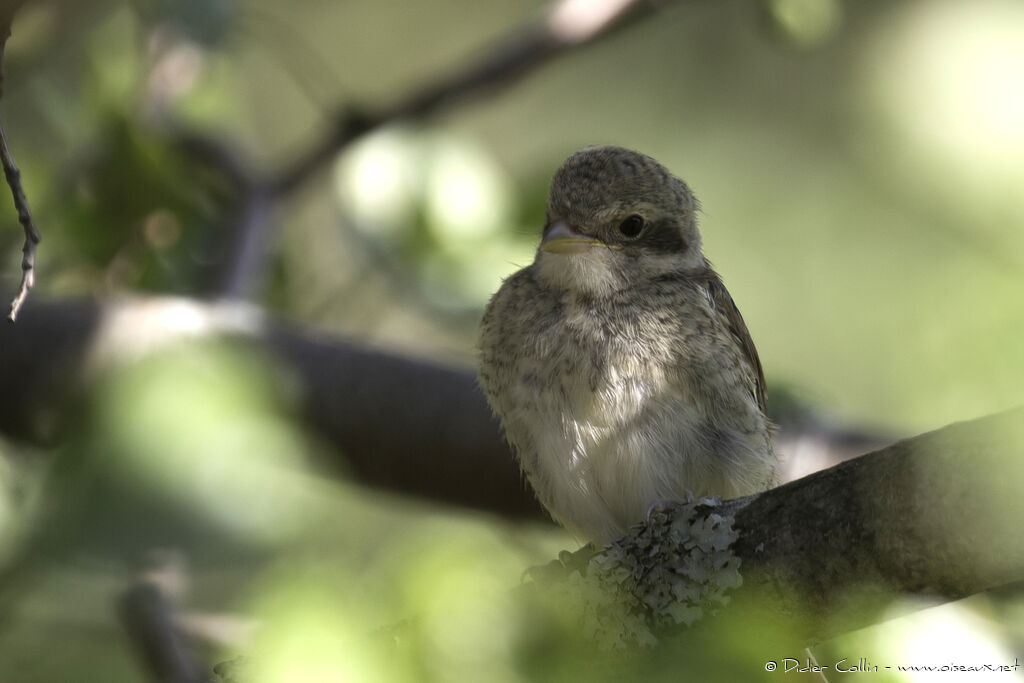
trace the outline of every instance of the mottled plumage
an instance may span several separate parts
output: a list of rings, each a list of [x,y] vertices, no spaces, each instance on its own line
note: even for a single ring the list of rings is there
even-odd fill
[[[507,279],[488,305],[481,326],[479,381],[540,501],[554,518],[583,539],[604,543],[624,535],[630,526],[642,520],[652,501],[684,499],[686,493],[734,497],[769,488],[776,481],[776,462],[764,406],[764,380],[757,354],[746,327],[726,288],[703,256],[696,221],[698,203],[687,186],[650,157],[618,147],[594,147],[573,154],[556,173],[551,184],[544,235],[534,263]]]

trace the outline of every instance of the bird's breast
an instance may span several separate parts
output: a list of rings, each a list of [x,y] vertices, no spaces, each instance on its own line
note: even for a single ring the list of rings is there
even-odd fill
[[[711,320],[702,298],[653,289],[640,296],[600,299],[554,295],[549,289],[536,287],[528,271],[498,293],[485,319],[483,383],[542,505],[557,519],[584,539],[610,541],[641,519],[652,500],[682,498],[686,493],[727,495],[745,493],[732,485],[763,448],[764,434],[744,435],[733,418],[749,408],[740,400],[708,389],[725,386],[713,377],[721,364],[709,362],[707,329]]]
[[[686,389],[679,385],[673,367],[672,351],[665,342],[670,333],[623,311],[623,315],[591,306],[567,305],[561,315],[529,336],[532,348],[522,354],[528,376],[522,388],[526,392],[536,387],[538,380],[552,384],[555,391],[545,393],[551,400],[550,409],[559,412],[567,422],[587,425],[593,428],[617,428],[637,419],[651,401],[670,393],[678,398]]]
[[[687,387],[679,381],[671,350],[664,342],[665,333],[632,315],[618,316],[613,312],[581,306],[568,306],[547,325],[537,326],[528,337],[528,347],[519,351],[518,375],[512,390],[519,420],[506,421],[506,431],[518,444],[525,470],[546,507],[570,528],[579,528],[580,522],[618,530],[635,521],[652,499],[678,497],[681,478],[689,474],[679,458],[682,453],[708,450],[701,437],[702,414]]]

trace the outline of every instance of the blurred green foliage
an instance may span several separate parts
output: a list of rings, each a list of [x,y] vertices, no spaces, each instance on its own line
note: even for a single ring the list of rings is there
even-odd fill
[[[278,236],[262,299],[294,316],[412,351],[469,357],[479,309],[501,278],[529,261],[541,222],[547,178],[563,157],[584,144],[608,141],[649,151],[687,179],[703,200],[705,244],[750,323],[771,382],[797,386],[839,418],[910,433],[1019,403],[1024,354],[1019,353],[1024,229],[1021,103],[1011,83],[1021,74],[1021,6],[1011,0],[838,3],[834,0],[767,0],[664,9],[661,17],[559,62],[494,99],[460,106],[430,125],[387,128],[349,148],[316,192],[302,192],[273,216]],[[226,142],[255,179],[271,174],[318,137],[338,103],[382,104],[444,71],[533,10],[499,2],[487,11],[449,0],[403,15],[390,5],[305,3],[286,11],[264,2],[149,2],[29,3],[24,44],[17,25],[11,45],[8,125],[48,242],[39,255],[43,290],[208,292],[231,244],[234,190],[175,143],[182,124]],[[21,239],[8,213],[3,248],[14,264]],[[439,42],[421,27],[466,26]]]
[[[529,262],[542,223],[547,180],[565,155],[588,143],[616,143],[651,153],[686,179],[702,199],[706,252],[722,273],[754,334],[771,384],[790,385],[839,418],[908,434],[1020,403],[1024,397],[1024,193],[1024,10],[1017,0],[767,0],[677,4],[600,45],[572,54],[505,92],[457,107],[429,124],[388,126],[345,150],[334,167],[276,208],[270,284],[253,297],[292,318],[427,356],[470,358],[479,309],[503,277]],[[193,563],[193,606],[262,616],[254,645],[262,680],[580,680],[629,680],[621,668],[595,657],[554,611],[549,622],[515,603],[509,592],[525,566],[545,561],[573,542],[559,531],[517,528],[365,492],[318,476],[315,444],[269,396],[274,382],[263,360],[235,347],[203,344],[176,349],[112,372],[96,388],[95,410],[56,456],[87,463],[72,471],[29,467],[10,444],[0,458],[0,521],[5,553],[15,553],[42,489],[60,502],[45,551],[60,561],[37,570],[2,627],[0,672],[18,671],[22,680],[139,680],[110,610],[135,558],[154,544],[185,548]],[[325,3],[222,0],[66,2],[35,0],[18,17],[8,55],[3,121],[44,237],[39,253],[38,293],[207,293],[229,247],[236,187],[177,144],[180,128],[196,129],[234,149],[253,178],[269,177],[326,131],[338,104],[385,104],[473,55],[486,41],[534,15],[540,2]],[[959,606],[925,625],[880,627],[823,646],[826,657],[903,658],[916,630],[958,639],[945,651],[961,657],[1002,658],[1001,637],[1020,644],[1020,600],[1010,600],[983,617],[985,638],[966,643]],[[754,679],[763,668],[741,632],[700,680]],[[9,203],[0,203],[6,290],[13,291],[22,237]],[[637,680],[682,680],[684,668],[667,653],[635,657],[627,666]],[[382,630],[412,618],[397,654]],[[226,646],[207,655],[228,659],[236,650]],[[870,680],[909,680],[887,672]]]
[[[204,280],[218,250],[224,250],[227,230],[223,208],[230,189],[198,164],[187,159],[165,139],[140,128],[138,122],[116,112],[110,114],[90,156],[85,157],[61,190],[62,203],[54,207],[58,224],[70,226],[60,245],[73,269],[102,275],[103,284],[121,289],[165,293],[193,294],[208,288]]]

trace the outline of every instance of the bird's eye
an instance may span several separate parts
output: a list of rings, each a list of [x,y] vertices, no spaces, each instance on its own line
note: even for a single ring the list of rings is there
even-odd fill
[[[618,228],[621,234],[627,237],[632,238],[636,237],[642,230],[644,226],[644,220],[640,215],[633,214],[624,219]]]

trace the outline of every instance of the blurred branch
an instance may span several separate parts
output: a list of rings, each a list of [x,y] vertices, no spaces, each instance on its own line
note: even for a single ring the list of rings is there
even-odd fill
[[[571,49],[604,38],[666,4],[664,0],[558,0],[541,17],[499,39],[462,68],[439,78],[383,107],[344,107],[337,116],[330,133],[316,142],[291,164],[261,180],[228,145],[207,136],[191,134],[178,136],[186,152],[227,175],[237,191],[228,210],[231,229],[223,253],[225,257],[213,292],[220,296],[241,299],[258,287],[273,237],[273,212],[278,201],[304,184],[345,146],[369,131],[395,121],[421,119],[465,98],[507,86]],[[25,235],[21,285],[12,303],[10,317],[13,322],[34,283],[35,254],[40,235],[34,225],[20,179],[20,173],[11,156],[0,127],[0,155]],[[2,91],[2,46],[10,32],[10,19],[24,0],[15,0],[0,7],[0,27],[3,31],[0,43],[0,95]]]
[[[739,561],[742,586],[728,594],[732,600],[714,619],[704,619],[697,631],[733,632],[744,623],[778,624],[791,616],[793,630],[780,629],[800,645],[822,641],[878,622],[892,602],[903,594],[930,597],[932,602],[917,601],[904,606],[907,612],[1024,580],[1024,537],[1019,533],[1021,464],[1024,445],[1024,409],[1017,409],[917,436],[757,495],[712,506],[698,506],[682,505],[652,514],[650,520],[597,556],[588,548],[543,568],[542,582],[564,581],[573,570],[591,571],[592,566],[607,574],[608,557],[620,565],[663,570],[694,552],[694,534],[673,535],[673,527],[709,528],[723,517],[737,534],[730,550]],[[626,576],[625,582],[642,591],[643,578]]]
[[[36,246],[40,240],[40,235],[33,222],[28,203],[21,181],[21,174],[9,150],[5,134],[0,124],[0,158],[7,183],[11,190],[16,210],[25,235],[22,264],[22,279],[17,293],[12,301],[8,319],[14,323],[30,289],[34,286],[34,274]],[[7,42],[11,34],[11,24],[15,14],[25,0],[16,0],[4,4],[0,9],[0,99],[3,95],[5,76],[4,56]]]
[[[195,135],[183,136],[188,142],[186,149],[217,168],[227,169],[239,182],[240,191],[234,208],[232,242],[224,252],[228,255],[223,267],[218,294],[233,298],[241,298],[253,291],[264,269],[265,258],[273,235],[271,217],[276,203],[303,185],[350,143],[368,132],[395,121],[422,119],[461,99],[509,85],[572,48],[592,42],[610,34],[652,11],[660,4],[654,0],[561,0],[553,4],[542,18],[499,39],[464,68],[442,77],[382,108],[345,107],[336,116],[330,132],[317,141],[291,164],[262,180],[256,178],[230,149],[212,139]]]
[[[125,592],[119,600],[118,611],[123,627],[133,642],[152,680],[158,683],[198,683],[203,680],[201,669],[185,645],[175,625],[170,602],[159,586],[146,580],[140,580]]]
[[[200,672],[209,668],[203,665],[195,652],[201,644],[237,647],[246,642],[258,624],[237,615],[185,612],[179,606],[188,593],[190,582],[187,557],[178,550],[162,548],[147,551],[144,563],[130,587],[123,592],[118,601],[118,616],[151,678],[159,683],[189,683],[210,680]]]
[[[182,299],[144,299],[99,305],[88,302],[30,303],[18,325],[0,328],[0,387],[0,433],[36,441],[60,435],[47,427],[71,419],[68,399],[101,368],[187,337],[220,335],[263,350],[288,372],[280,391],[301,395],[300,417],[334,447],[338,464],[360,481],[399,492],[519,518],[540,518],[541,511],[527,490],[471,373],[365,349],[331,339],[309,335],[238,304],[208,304]],[[738,536],[730,548],[741,561],[742,587],[730,593],[733,603],[712,621],[712,629],[755,612],[770,620],[795,614],[803,641],[820,640],[873,623],[894,598],[902,594],[929,595],[950,601],[1024,578],[1024,539],[1017,528],[1021,510],[1019,482],[1024,479],[1024,408],[915,437],[756,496],[722,503],[709,512],[730,518]],[[39,364],[40,354],[53,361]]]
[[[349,144],[370,131],[393,122],[423,119],[456,102],[510,85],[569,50],[604,38],[666,4],[664,0],[561,0],[552,4],[542,17],[498,40],[462,68],[398,99],[394,104],[380,108],[348,105],[339,111],[329,133],[316,141],[291,164],[264,179],[257,179],[230,149],[215,140],[197,135],[185,135],[186,149],[217,168],[227,169],[239,182],[239,193],[234,211],[233,243],[228,245],[218,294],[239,299],[252,291],[262,273],[272,234],[271,216],[276,203],[303,185]]]
[[[274,199],[263,185],[257,182],[239,153],[222,140],[194,132],[184,131],[175,136],[175,145],[193,160],[203,164],[221,175],[229,185],[232,196],[228,213],[227,242],[223,251],[224,261],[219,271],[217,281],[211,284],[212,293],[221,297],[241,299],[258,288],[265,273],[265,263],[272,234],[271,228]]]
[[[249,307],[177,299],[144,299],[99,305],[85,301],[46,302],[27,305],[18,325],[0,329],[0,387],[0,434],[38,443],[59,440],[61,424],[73,417],[69,406],[82,390],[87,367],[93,377],[96,366],[139,356],[147,343],[171,343],[191,334],[228,335],[258,346],[281,364],[290,378],[281,392],[299,387],[301,418],[333,447],[332,465],[368,485],[517,518],[542,518],[542,512],[529,491],[470,370],[443,367],[304,333],[283,322],[265,319]]]
[[[442,77],[379,110],[357,107],[343,108],[336,117],[333,133],[318,141],[291,165],[269,179],[267,184],[274,194],[286,194],[303,184],[348,144],[365,133],[394,121],[422,119],[459,100],[510,85],[571,49],[605,38],[667,3],[654,0],[561,0],[552,4],[544,16],[498,40],[464,68]]]

